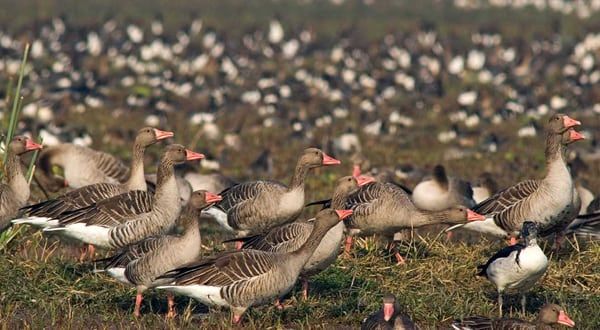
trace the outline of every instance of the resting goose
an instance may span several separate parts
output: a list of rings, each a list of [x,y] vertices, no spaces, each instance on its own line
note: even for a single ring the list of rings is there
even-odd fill
[[[504,247],[488,260],[486,264],[478,266],[479,272],[477,275],[485,277],[489,280],[497,287],[498,295],[499,314],[502,318],[502,313],[503,295],[506,290],[516,290],[522,294],[521,304],[523,314],[525,313],[526,299],[525,292],[529,290],[544,274],[548,266],[548,259],[537,243],[537,235],[538,231],[536,223],[529,221],[523,223],[521,235],[525,243]]]
[[[402,309],[394,294],[386,294],[383,298],[383,304],[382,309],[372,314],[363,320],[361,326],[361,330],[414,330],[417,328],[408,315],[402,313]]]
[[[173,225],[181,210],[181,204],[179,200],[178,189],[174,173],[174,165],[186,161],[203,159],[204,155],[186,149],[182,145],[174,144],[168,146],[161,159],[157,173],[158,178],[156,191],[150,203],[146,193],[139,191],[133,191],[101,201],[87,208],[72,213],[74,218],[70,214],[61,219],[62,223],[55,227],[45,228],[43,232],[50,232],[99,247],[110,249],[120,248],[140,241],[150,236],[163,233]]]
[[[514,238],[525,220],[531,219],[540,225],[540,234],[544,236],[562,229],[576,216],[579,210],[573,181],[565,163],[565,153],[567,145],[576,141],[583,139],[583,136],[570,127],[581,124],[565,115],[559,114],[551,117],[547,126],[546,151],[546,174],[542,180],[526,180],[503,190],[474,207],[474,211],[486,216],[486,220],[477,224],[471,224],[452,226],[448,231],[461,227],[465,229],[476,231],[502,238],[510,237]]]
[[[448,209],[440,211],[428,211],[417,208],[409,197],[402,189],[391,183],[374,182],[363,186],[348,197],[346,207],[353,210],[354,214],[346,223],[348,234],[345,251],[349,254],[352,243],[352,236],[376,234],[391,238],[398,232],[404,229],[409,229],[436,224],[453,224],[481,220],[485,218],[464,206],[454,206]],[[403,263],[403,259],[397,252],[395,255],[399,263]]]
[[[178,222],[183,229],[182,233],[178,235],[162,235],[149,237],[139,242],[125,247],[112,256],[98,261],[106,263],[104,269],[107,274],[123,283],[136,286],[137,291],[134,315],[139,317],[143,291],[162,283],[155,279],[167,271],[184,265],[197,259],[201,256],[201,240],[198,220],[200,216],[201,211],[210,205],[221,200],[221,196],[213,194],[204,190],[200,190],[192,193],[186,212],[183,213]],[[169,309],[167,317],[175,316],[173,297],[169,293],[168,300]]]
[[[574,327],[575,323],[568,315],[563,308],[555,304],[546,304],[541,309],[535,323],[511,318],[506,318],[492,319],[487,317],[475,316],[465,318],[461,320],[455,320],[447,329],[460,330],[483,329],[500,329],[523,330],[550,330],[554,329],[554,325],[563,325],[569,327]]]
[[[264,234],[235,239],[242,242],[241,249],[250,249],[281,253],[291,252],[296,250],[305,243],[312,233],[314,226],[314,219],[307,221],[299,221],[273,228]],[[301,275],[303,286],[303,296],[306,300],[308,293],[308,278],[313,275],[325,269],[336,260],[338,253],[339,247],[343,239],[344,231],[345,227],[343,222],[340,222],[329,230],[303,268]],[[359,187],[371,182],[373,182],[373,178],[365,176],[354,177],[350,176],[346,176],[339,179],[333,194],[329,208],[340,209],[344,207],[348,195]]]
[[[468,207],[472,207],[476,204],[473,198],[473,191],[471,186],[468,182],[452,177],[448,177],[443,166],[438,165],[433,168],[433,177],[422,181],[413,189],[412,198],[415,206],[421,209],[431,211],[439,211],[450,208],[455,205],[464,205]]]
[[[269,181],[253,181],[235,185],[221,192],[223,200],[207,210],[206,213],[214,217],[219,224],[226,229],[236,234],[237,238],[261,233],[271,228],[294,220],[301,212],[304,206],[305,200],[304,186],[306,177],[310,169],[323,166],[340,164],[340,161],[327,155],[317,148],[307,148],[302,154],[297,163],[290,187],[277,182]]]
[[[109,183],[101,183],[87,186],[71,191],[56,198],[22,208],[20,218],[12,221],[15,224],[27,224],[43,228],[55,226],[58,222],[56,218],[63,213],[74,211],[92,205],[97,202],[127,192],[137,190],[145,191],[147,187],[144,175],[144,165],[143,158],[145,150],[147,147],[159,141],[173,136],[173,133],[159,130],[154,128],[147,127],[139,130],[134,143],[131,164],[130,177],[126,182],[121,184]]]
[[[476,203],[480,203],[490,197],[498,191],[498,186],[496,182],[493,178],[491,174],[486,172],[481,174],[476,184],[472,187],[473,191],[473,198]]]
[[[233,313],[232,321],[238,324],[242,315],[249,307],[268,303],[284,295],[292,289],[305,264],[310,258],[329,229],[339,222],[352,214],[352,210],[340,210],[326,209],[319,212],[316,216],[315,225],[309,239],[296,251],[285,253],[277,253],[255,250],[242,250],[223,253],[213,258],[199,261],[169,272],[161,277],[172,280],[171,284],[157,287],[194,298],[205,304],[229,307]]]
[[[30,191],[29,184],[22,171],[20,156],[28,152],[41,149],[41,145],[37,144],[30,139],[24,136],[15,136],[8,145],[6,163],[4,167],[5,172],[6,184],[0,183],[0,232],[10,225],[9,220],[13,218],[17,213],[20,207],[25,205],[30,196]]]

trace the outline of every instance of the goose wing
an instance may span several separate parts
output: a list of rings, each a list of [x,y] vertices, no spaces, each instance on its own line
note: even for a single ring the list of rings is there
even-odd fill
[[[136,243],[127,246],[119,250],[113,255],[103,259],[96,260],[96,262],[100,262],[104,263],[104,269],[122,267],[126,267],[131,262],[138,259],[147,254],[153,251],[155,251],[166,245],[169,241],[170,236],[153,236]]]
[[[291,252],[300,248],[306,241],[310,235],[313,229],[313,222],[295,222],[274,228],[265,234],[252,236],[244,238],[234,239],[237,241],[241,240],[243,243],[242,249],[250,249],[282,253]]]

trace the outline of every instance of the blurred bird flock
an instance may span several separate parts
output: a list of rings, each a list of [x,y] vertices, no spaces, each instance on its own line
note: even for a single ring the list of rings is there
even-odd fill
[[[351,173],[358,154],[370,163],[361,167],[389,175],[411,189],[422,179],[416,172],[430,173],[435,164],[443,164],[451,175],[474,182],[484,172],[491,173],[502,188],[524,179],[541,177],[544,165],[543,126],[548,115],[562,111],[584,123],[579,130],[587,139],[568,149],[574,179],[596,195],[600,194],[600,1],[527,0],[383,1],[370,0],[292,1],[106,1],[95,3],[69,1],[0,1],[6,10],[0,13],[0,82],[3,153],[13,134],[26,134],[47,146],[66,141],[111,153],[127,162],[131,156],[129,145],[139,127],[152,126],[176,132],[175,141],[207,155],[196,170],[205,173],[219,172],[240,182],[261,178],[287,181],[300,151],[312,145],[343,161],[339,167],[319,171],[307,180],[306,201],[329,198],[336,179]],[[285,298],[283,311],[267,305],[249,310],[241,328],[357,328],[363,318],[380,308],[382,294],[392,292],[421,329],[435,328],[453,319],[474,314],[496,316],[495,288],[475,275],[477,266],[506,244],[480,235],[457,233],[449,242],[438,227],[417,231],[397,247],[407,263],[396,266],[394,256],[376,237],[359,238],[351,258],[342,258],[314,278],[308,300],[301,300],[299,285]],[[181,295],[175,298],[179,316],[167,322],[161,294],[149,289],[139,318],[132,317],[132,289],[93,271],[94,264],[76,262],[77,248],[20,225],[0,235],[0,320],[3,328],[231,328],[228,311],[206,314],[207,307]],[[505,298],[505,315],[532,320],[543,303],[558,303],[567,310],[579,329],[600,329],[600,244],[570,236],[559,253],[551,249],[552,241],[539,241],[550,260],[549,270],[530,293],[527,314],[520,313],[517,295]],[[201,222],[203,256],[227,249],[222,241],[231,237],[212,221]],[[30,203],[63,193],[49,186],[41,178],[32,182]],[[151,173],[164,147],[149,148],[145,168]],[[37,152],[25,160],[32,180]],[[316,210],[307,208],[301,217],[312,217]],[[51,176],[61,177],[61,169],[53,166]]]

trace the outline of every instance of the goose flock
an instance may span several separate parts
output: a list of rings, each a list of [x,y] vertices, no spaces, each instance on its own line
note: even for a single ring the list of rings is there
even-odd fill
[[[137,289],[134,314],[139,317],[144,291],[151,289],[167,291],[169,319],[175,317],[174,295],[184,295],[210,306],[222,306],[231,309],[233,323],[239,323],[247,308],[272,303],[283,309],[280,301],[301,279],[304,299],[308,296],[308,279],[332,265],[338,256],[346,235],[344,254],[351,259],[352,237],[377,235],[394,244],[400,232],[431,225],[452,225],[448,230],[461,229],[507,240],[509,244],[480,266],[478,275],[485,277],[497,288],[500,319],[493,320],[482,317],[468,317],[448,325],[454,329],[469,329],[477,325],[525,322],[520,329],[526,326],[526,321],[503,320],[503,294],[516,291],[522,295],[522,312],[525,313],[527,291],[538,283],[550,265],[547,257],[537,243],[539,238],[554,236],[558,242],[569,233],[599,231],[600,212],[578,216],[582,204],[565,159],[569,145],[584,138],[576,130],[582,123],[564,114],[554,114],[546,121],[546,173],[543,178],[523,181],[494,193],[479,203],[473,200],[474,191],[467,181],[448,176],[442,166],[435,166],[432,177],[426,177],[411,191],[391,181],[362,174],[359,165],[354,166],[353,175],[338,178],[330,200],[305,203],[305,180],[316,168],[340,165],[341,161],[314,147],[308,148],[300,153],[289,185],[270,180],[247,181],[233,184],[219,192],[196,190],[183,197],[182,183],[190,185],[175,168],[181,164],[204,159],[205,155],[190,150],[179,144],[170,144],[164,147],[158,164],[155,184],[147,184],[144,172],[143,159],[145,150],[160,141],[173,138],[175,133],[150,127],[140,128],[133,143],[131,165],[121,183],[109,174],[119,172],[124,165],[106,153],[72,145],[60,145],[51,150],[51,158],[89,158],[73,180],[84,178],[89,184],[44,201],[27,205],[30,193],[20,162],[20,156],[43,147],[24,136],[15,136],[8,148],[8,160],[5,167],[7,182],[0,191],[2,219],[15,225],[29,225],[66,242],[76,242],[87,247],[80,260],[89,255],[102,273]],[[411,329],[417,328],[391,295],[385,295],[382,310],[366,318],[362,326],[366,329],[392,328]],[[232,236],[236,249],[202,257],[199,221],[211,218]],[[538,322],[575,326],[566,312],[555,304],[542,308]],[[308,220],[300,216],[305,206],[322,205],[322,209]],[[95,259],[95,248],[111,251],[107,258]],[[486,192],[493,185],[487,174],[483,181]],[[404,258],[396,252],[398,264],[405,263]]]
[[[498,319],[485,315],[456,315],[439,326],[444,329],[548,329],[576,325],[558,301],[547,301],[533,322],[507,317],[505,295],[520,294],[522,315],[527,314],[527,297],[556,263],[538,243],[549,240],[557,251],[567,236],[600,241],[600,201],[589,179],[595,179],[600,153],[597,95],[600,78],[600,34],[590,32],[568,40],[552,30],[530,42],[502,37],[494,28],[470,32],[465,45],[425,24],[415,30],[388,34],[369,44],[349,31],[325,43],[308,24],[291,30],[281,18],[273,18],[267,27],[251,27],[239,36],[215,29],[196,17],[170,35],[161,16],[144,23],[108,19],[100,25],[78,26],[61,16],[36,24],[28,37],[0,28],[0,80],[17,73],[25,39],[32,45],[22,94],[34,96],[26,99],[16,130],[22,134],[0,146],[7,153],[0,191],[0,232],[23,227],[22,236],[40,232],[46,238],[82,248],[77,262],[91,264],[98,279],[115,280],[134,289],[133,315],[140,317],[146,292],[153,290],[167,297],[167,319],[178,318],[175,296],[192,298],[216,311],[221,306],[231,311],[231,323],[241,324],[247,309],[266,304],[281,309],[298,282],[303,300],[324,294],[313,288],[315,277],[343,258],[358,265],[362,256],[354,245],[358,237],[375,236],[388,243],[393,268],[420,261],[399,253],[397,245],[423,228],[448,235],[444,244],[478,241],[483,236],[507,246],[480,257],[481,265],[472,270],[474,281],[488,281],[491,294],[497,294]],[[397,292],[383,294],[380,310],[364,311],[362,329],[425,329],[412,320]],[[569,15],[572,11],[584,19],[600,9],[596,2],[573,4],[561,0],[542,5],[536,1],[491,1],[487,5],[505,8],[527,6]],[[207,255],[205,242],[216,240],[200,229],[207,221],[221,228],[227,238]],[[420,149],[439,155],[426,158],[430,165],[417,165],[414,158],[388,155],[393,147],[408,152]],[[22,166],[32,152],[39,151],[31,189]],[[468,14],[488,2],[455,0],[452,5]],[[487,157],[493,160],[463,176],[453,171],[457,163],[469,167]],[[543,170],[543,175],[522,180],[521,169],[532,164],[526,173]],[[149,174],[145,159],[159,159]],[[540,144],[543,161],[532,150]],[[329,199],[314,201],[310,197],[330,195]],[[318,175],[319,189],[310,184]],[[285,183],[274,180],[287,175]]]

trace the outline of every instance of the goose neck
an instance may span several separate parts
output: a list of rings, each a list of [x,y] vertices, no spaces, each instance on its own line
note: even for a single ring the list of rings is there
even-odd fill
[[[133,149],[131,163],[131,167],[130,176],[126,184],[129,191],[130,190],[141,190],[146,191],[147,187],[144,175],[144,157],[145,147],[144,147],[137,143],[135,143]]]
[[[306,262],[312,255],[320,243],[323,238],[327,233],[332,226],[327,227],[322,225],[318,222],[316,222],[310,235],[307,240],[299,249],[295,251],[290,253],[292,260],[298,260],[298,264],[300,268],[303,267]]]
[[[308,166],[300,162],[298,162],[295,169],[293,177],[291,182],[290,189],[300,188],[304,188],[305,180],[308,174],[309,168]]]
[[[23,173],[21,165],[19,156],[9,151],[7,156],[7,160],[5,166],[5,172],[7,183],[13,192],[19,199],[24,201],[29,198],[29,186],[25,177]]]

